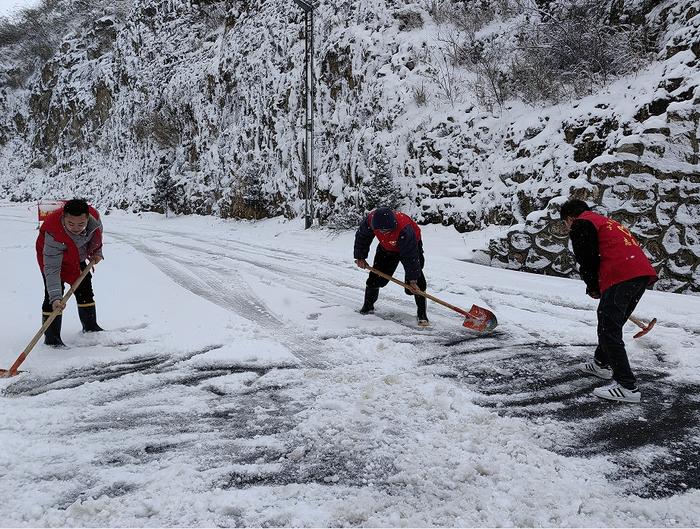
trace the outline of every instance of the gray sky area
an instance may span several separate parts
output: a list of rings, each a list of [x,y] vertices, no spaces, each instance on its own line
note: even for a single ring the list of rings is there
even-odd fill
[[[39,4],[39,0],[0,0],[0,16],[9,16],[18,9],[25,7],[30,7]]]

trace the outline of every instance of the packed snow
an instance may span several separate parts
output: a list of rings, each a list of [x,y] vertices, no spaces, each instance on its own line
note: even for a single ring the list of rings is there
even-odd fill
[[[114,212],[105,216],[105,261],[97,266],[94,281],[99,321],[106,333],[82,334],[73,300],[64,314],[63,339],[70,348],[56,351],[38,343],[17,377],[0,380],[0,526],[696,526],[700,524],[699,432],[700,298],[653,291],[645,293],[635,316],[660,319],[653,332],[635,341],[632,323],[625,328],[629,356],[641,382],[641,405],[602,402],[589,394],[601,382],[576,374],[576,364],[590,359],[596,342],[595,301],[586,297],[583,282],[480,266],[470,260],[492,233],[461,234],[445,226],[423,226],[428,291],[460,307],[483,306],[496,312],[500,326],[488,336],[463,329],[459,315],[433,303],[428,305],[431,329],[416,327],[414,302],[395,284],[382,289],[376,315],[359,315],[366,275],[352,263],[353,232],[332,232],[278,219],[254,223],[207,218]],[[0,203],[0,250],[3,254],[0,319],[0,367],[7,369],[39,328],[43,285],[34,255],[36,204]]]

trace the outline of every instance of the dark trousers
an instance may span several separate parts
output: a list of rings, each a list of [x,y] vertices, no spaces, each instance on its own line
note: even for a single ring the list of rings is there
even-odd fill
[[[382,272],[389,275],[393,275],[397,268],[400,261],[399,253],[388,252],[382,248],[384,247],[378,246],[375,254],[373,267]],[[389,280],[370,272],[369,276],[366,282],[367,288],[382,288],[388,284]],[[424,255],[421,248],[419,258],[420,258],[421,274],[417,281],[418,286],[423,292],[427,287],[427,282],[422,270],[425,263]],[[420,296],[415,296],[417,304],[420,306],[421,301],[417,298],[425,299]],[[405,289],[406,295],[414,295],[410,290]]]
[[[631,279],[609,287],[601,296],[597,310],[598,324],[598,346],[595,352],[595,359],[599,364],[608,366],[612,369],[614,381],[629,389],[636,387],[636,379],[630,367],[622,335],[622,328],[634,310],[642,296],[648,284],[648,276]]]
[[[88,273],[74,293],[78,306],[83,307],[93,306],[95,304],[94,299],[94,295],[91,280],[92,276],[91,272]],[[53,310],[49,299],[49,295],[46,286],[46,280],[42,272],[42,277],[44,281],[44,299],[42,307],[42,312],[49,315]],[[87,265],[85,263],[81,262],[80,267],[83,271]],[[62,294],[64,290],[64,288],[62,284]]]

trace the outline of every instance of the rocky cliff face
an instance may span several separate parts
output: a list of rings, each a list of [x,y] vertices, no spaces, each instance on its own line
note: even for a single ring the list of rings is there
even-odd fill
[[[487,258],[494,265],[561,275],[574,274],[564,235],[554,216],[561,196],[575,195],[602,206],[601,210],[629,224],[662,270],[661,289],[700,291],[698,131],[700,16],[694,1],[668,0],[653,8],[634,4],[634,13],[654,29],[660,53],[653,63],[585,98],[542,108],[511,102],[488,112],[470,96],[474,77],[440,62],[439,43],[444,41],[445,25],[438,25],[424,3],[394,0],[321,2],[316,14],[316,140],[318,213],[321,218],[364,205],[363,187],[369,183],[377,156],[388,158],[406,210],[426,222],[440,222],[466,232],[491,224],[512,225],[506,237],[492,242]],[[175,188],[174,211],[250,218],[265,215],[295,216],[302,211],[304,171],[303,18],[292,1],[139,0],[122,16],[105,16],[74,29],[26,90],[6,85],[0,92],[0,191],[14,201],[84,195],[102,208],[161,209],[153,200],[155,183],[168,176]],[[0,61],[0,70],[7,72],[13,67]]]
[[[576,177],[568,183],[568,194],[598,205],[597,210],[614,218],[629,227],[650,256],[660,275],[659,289],[680,292],[700,292],[700,170],[699,161],[700,115],[700,15],[696,3],[686,2],[652,12],[665,27],[677,28],[668,34],[657,65],[648,72],[649,77],[632,80],[641,90],[629,101],[631,93],[626,91],[623,98],[595,104],[584,113],[560,121],[561,144],[570,146],[570,156],[578,165]],[[503,239],[492,241],[489,251],[492,264],[528,271],[567,276],[575,273],[565,234],[558,220],[558,206],[562,200],[558,199],[526,216],[525,221],[513,227]],[[515,148],[533,148],[532,140],[516,142]],[[602,99],[593,97],[589,103]],[[546,148],[540,143],[535,149]]]

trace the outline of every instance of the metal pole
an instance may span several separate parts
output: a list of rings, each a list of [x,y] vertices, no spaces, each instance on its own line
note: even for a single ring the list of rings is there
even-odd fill
[[[309,80],[310,58],[309,21],[310,14],[308,10],[305,13],[305,94],[306,98],[305,113],[305,179],[305,229],[310,228],[312,224],[311,209],[311,183],[310,158],[310,127],[309,129],[310,115],[309,103],[310,97],[310,84]]]
[[[312,2],[308,0],[293,0],[305,12],[305,68],[306,72],[305,79],[306,102],[305,117],[305,127],[306,131],[305,142],[305,150],[306,158],[305,162],[306,170],[305,187],[304,191],[305,197],[305,229],[312,227],[314,215],[313,195],[315,187],[313,157],[313,107],[314,91],[313,86],[314,82],[313,77],[313,11],[314,7]]]
[[[313,154],[313,10],[310,9],[305,12],[305,20],[306,24],[305,33],[306,69],[305,83],[306,97],[306,137],[305,141],[306,153],[306,206],[305,229],[312,227],[314,215],[313,195],[314,191]]]
[[[309,163],[310,185],[310,215],[312,224],[315,216],[314,207],[315,176],[314,169],[314,98],[315,92],[313,68],[314,46],[314,39],[313,8],[308,13],[309,18],[308,27],[308,35],[310,51],[309,51],[308,74],[308,103],[309,113]]]

